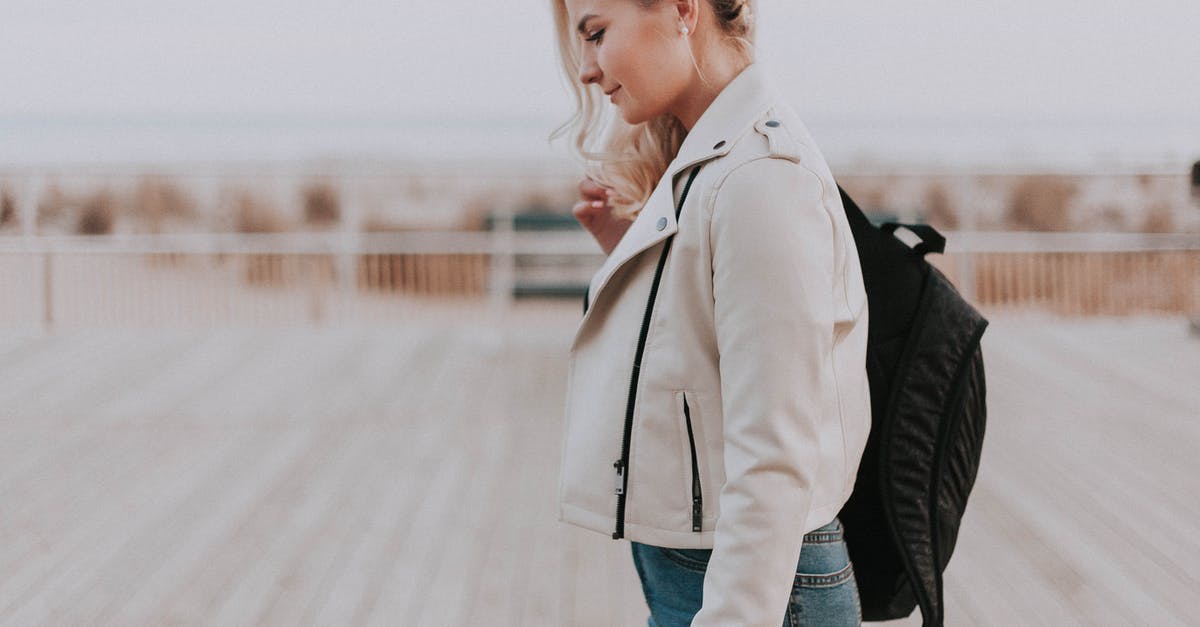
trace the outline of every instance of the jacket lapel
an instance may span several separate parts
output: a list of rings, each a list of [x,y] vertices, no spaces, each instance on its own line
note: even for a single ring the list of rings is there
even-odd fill
[[[587,312],[592,311],[590,304],[595,302],[614,273],[625,263],[678,231],[676,208],[681,190],[676,190],[679,174],[684,170],[725,154],[729,151],[732,142],[726,142],[720,146],[715,145],[707,151],[685,151],[681,148],[679,155],[669,166],[666,174],[662,177],[627,231],[601,267],[593,276],[588,289],[589,306]]]
[[[675,177],[663,177],[655,188],[627,231],[590,282],[589,295],[593,302],[618,268],[638,254],[675,233],[678,229],[675,213],[675,197],[672,182]]]
[[[588,292],[589,305],[579,325],[576,340],[594,310],[593,304],[597,302],[612,277],[622,265],[678,231],[675,210],[677,202],[676,182],[680,172],[729,152],[736,138],[752,127],[753,123],[772,103],[777,96],[762,65],[756,62],[744,69],[718,96],[688,134],[675,157],[626,233],[590,281]]]

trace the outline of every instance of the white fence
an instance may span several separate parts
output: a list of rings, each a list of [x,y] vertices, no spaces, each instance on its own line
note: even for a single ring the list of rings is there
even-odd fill
[[[491,232],[457,232],[51,236],[0,237],[0,282],[4,291],[0,319],[2,325],[83,326],[102,324],[324,324],[404,320],[409,316],[460,310],[471,315],[508,310],[524,284],[547,285],[546,293],[568,296],[581,289],[604,258],[584,232],[518,232],[503,227]],[[1068,315],[1193,312],[1200,309],[1200,244],[1194,236],[1091,233],[1014,233],[950,232],[947,254],[929,256],[982,309],[1042,309]]]
[[[573,167],[532,171],[491,166],[426,171],[412,165],[405,169],[357,166],[324,176],[307,168],[272,168],[265,166],[152,168],[148,179],[142,168],[66,168],[0,172],[0,195],[9,197],[8,235],[0,235],[0,326],[70,327],[103,324],[330,324],[403,320],[412,315],[489,315],[510,310],[515,299],[532,294],[577,297],[604,256],[583,232],[515,231],[507,217],[530,197],[558,207],[573,193]],[[926,202],[925,190],[941,186],[949,205],[962,208],[962,231],[947,233],[947,254],[928,257],[983,309],[1037,309],[1068,315],[1120,315],[1151,312],[1176,314],[1200,312],[1200,236],[1189,234],[1087,233],[1023,233],[970,230],[996,227],[977,220],[996,209],[998,178],[1023,176],[1018,173],[932,175],[909,173],[892,176],[857,174],[862,189],[891,190],[899,195],[872,200],[882,206],[917,207]],[[38,234],[65,228],[38,212],[68,196],[77,205],[97,189],[125,189],[114,202],[127,215],[148,211],[144,203],[170,203],[171,186],[194,203],[206,234],[63,236]],[[239,189],[250,189],[261,201],[296,219],[297,192],[315,181],[327,186],[342,207],[337,221],[322,232],[239,233],[210,219],[235,213]],[[430,215],[458,215],[476,199],[498,219],[490,230],[372,230],[366,214],[373,202],[398,210],[423,208]],[[1181,183],[1174,174],[1123,175],[1074,174],[1091,196],[1134,206],[1147,200],[1129,193],[1171,194]],[[174,182],[164,187],[144,186],[157,175]],[[1129,181],[1113,188],[1105,181],[1123,176]],[[901,210],[901,220],[915,217]]]
[[[0,282],[6,293],[0,308],[0,324],[40,324],[46,326],[102,324],[238,323],[319,323],[400,320],[416,312],[461,308],[476,312],[509,308],[524,274],[558,286],[576,284],[604,257],[584,233],[516,233],[501,229],[493,232],[448,232],[345,234],[340,233],[22,237],[0,238]],[[518,268],[529,260],[568,260],[560,267]]]

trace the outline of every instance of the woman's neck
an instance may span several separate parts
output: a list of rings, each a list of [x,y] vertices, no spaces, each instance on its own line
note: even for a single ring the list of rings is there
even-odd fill
[[[701,80],[699,74],[694,74],[690,85],[675,108],[674,114],[689,132],[701,116],[726,86],[751,63],[726,54],[710,57],[707,63],[700,64],[707,82]]]

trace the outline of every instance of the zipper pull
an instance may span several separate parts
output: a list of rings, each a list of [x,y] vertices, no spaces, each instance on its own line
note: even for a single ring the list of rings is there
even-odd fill
[[[693,498],[693,509],[692,514],[693,532],[702,532],[702,500],[699,496]]]
[[[620,460],[618,460],[613,464],[616,469],[615,486],[614,494],[619,495],[624,494],[624,468]]]

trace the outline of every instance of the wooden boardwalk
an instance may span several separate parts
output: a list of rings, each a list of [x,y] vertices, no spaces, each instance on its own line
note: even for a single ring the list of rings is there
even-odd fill
[[[497,326],[470,326],[461,319],[387,327],[329,329],[95,330],[0,334],[0,625],[644,625],[646,612],[627,545],[556,522],[555,504],[566,347],[579,311],[574,306],[532,316],[517,314]],[[1200,625],[1200,342],[1179,318],[1083,319],[995,315],[985,340],[990,414],[983,464],[947,578],[948,625]],[[919,625],[915,616],[894,624]]]

